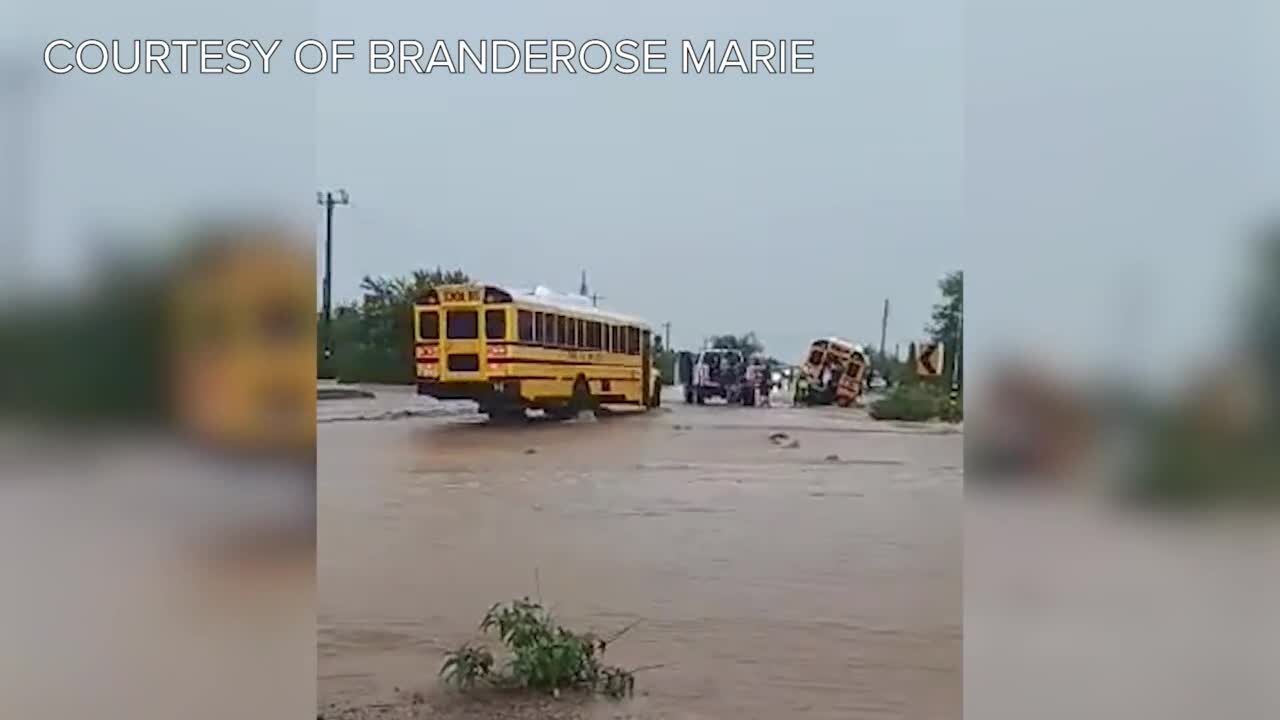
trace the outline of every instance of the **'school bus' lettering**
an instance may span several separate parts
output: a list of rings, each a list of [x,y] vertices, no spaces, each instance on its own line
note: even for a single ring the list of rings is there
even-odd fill
[[[444,302],[454,303],[455,302],[475,302],[479,300],[479,292],[471,289],[466,289],[462,290],[449,290],[442,293]]]

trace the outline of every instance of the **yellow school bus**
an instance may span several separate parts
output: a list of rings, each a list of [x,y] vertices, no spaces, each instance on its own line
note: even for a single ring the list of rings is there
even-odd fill
[[[812,343],[801,370],[804,382],[797,392],[796,402],[804,404],[823,404],[832,402],[845,407],[853,404],[861,394],[869,361],[862,347],[838,338],[819,338]],[[831,373],[830,381],[823,385],[823,378],[826,371]]]
[[[414,307],[415,359],[418,393],[441,399],[463,399],[477,401],[481,411],[493,417],[519,417],[527,409],[541,409],[553,417],[568,418],[608,403],[651,408],[659,403],[661,385],[652,357],[652,329],[644,320],[598,309],[585,297],[558,294],[544,288],[521,290],[486,284],[445,285],[431,290],[418,300]]]
[[[246,231],[212,238],[198,248],[175,275],[169,307],[172,333],[169,351],[174,409],[180,430],[217,449],[279,455],[313,462],[316,430],[314,275],[311,257],[280,236],[266,231]]]

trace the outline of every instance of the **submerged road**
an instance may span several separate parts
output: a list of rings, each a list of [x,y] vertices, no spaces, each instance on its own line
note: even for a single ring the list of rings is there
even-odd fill
[[[962,434],[933,425],[912,427],[873,422],[859,410],[686,406],[674,392],[660,412],[563,423],[536,422],[510,427],[488,426],[464,407],[435,406],[403,389],[378,389],[377,399],[321,403],[319,439],[318,562],[319,705],[323,712],[402,702],[413,693],[440,698],[434,677],[445,651],[476,637],[478,621],[492,602],[538,594],[567,625],[606,632],[639,621],[607,654],[606,660],[626,667],[664,665],[639,675],[635,700],[582,712],[581,717],[690,718],[959,718],[962,698]],[[422,717],[522,717],[437,707]]]

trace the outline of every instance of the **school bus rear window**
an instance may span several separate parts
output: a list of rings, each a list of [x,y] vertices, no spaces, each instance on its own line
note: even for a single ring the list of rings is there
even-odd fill
[[[420,338],[423,340],[437,340],[439,337],[439,314],[435,311],[423,311],[419,313],[419,322]]]
[[[473,310],[450,310],[446,312],[447,335],[448,339],[478,339],[478,313]]]

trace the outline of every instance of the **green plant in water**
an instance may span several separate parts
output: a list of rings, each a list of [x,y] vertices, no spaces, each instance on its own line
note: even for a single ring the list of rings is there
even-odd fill
[[[480,682],[489,680],[494,663],[494,656],[485,648],[465,644],[459,648],[446,654],[446,658],[439,675],[449,684],[461,689],[470,689]]]
[[[467,689],[482,680],[498,685],[516,687],[558,694],[563,690],[595,692],[618,700],[634,693],[634,671],[602,664],[601,658],[609,643],[624,634],[631,626],[605,640],[591,633],[579,634],[559,625],[542,605],[526,597],[509,603],[498,603],[490,608],[480,625],[482,632],[494,631],[511,654],[502,673],[492,673],[494,658],[488,651],[467,644],[447,655],[440,674],[455,687]]]

